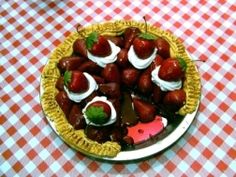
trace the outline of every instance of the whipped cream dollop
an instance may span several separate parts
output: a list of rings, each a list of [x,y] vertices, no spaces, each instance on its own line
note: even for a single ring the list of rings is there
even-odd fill
[[[152,62],[155,59],[157,50],[156,47],[153,52],[148,58],[144,59],[139,58],[136,54],[134,50],[133,45],[132,45],[129,50],[128,53],[128,59],[129,61],[135,68],[140,69],[144,69],[148,67]]]
[[[117,120],[117,114],[115,109],[112,103],[108,100],[107,99],[105,96],[97,96],[93,98],[82,110],[83,115],[87,124],[89,125],[100,126],[104,126],[112,124]],[[85,113],[86,110],[88,106],[94,102],[96,102],[97,101],[102,101],[106,103],[110,106],[111,110],[111,115],[109,121],[103,124],[96,124],[94,123],[89,120],[88,119]]]
[[[99,66],[104,68],[106,65],[107,64],[115,62],[117,58],[117,55],[120,51],[121,50],[120,47],[116,46],[114,43],[109,40],[108,41],[109,45],[110,43],[111,50],[111,54],[109,56],[103,57],[96,56],[92,54],[87,50],[87,55],[89,59],[99,65]]]
[[[159,65],[158,67],[157,67],[152,71],[151,75],[151,79],[155,84],[159,86],[162,91],[172,91],[180,89],[182,86],[182,80],[174,81],[167,81],[160,79],[158,75],[160,67]]]
[[[94,91],[98,89],[98,86],[96,82],[93,77],[89,74],[85,72],[83,72],[84,76],[87,78],[89,86],[88,85],[88,90],[86,92],[80,93],[76,93],[69,91],[67,87],[65,86],[64,85],[64,90],[65,90],[70,100],[77,102],[81,102],[82,100],[86,98]]]

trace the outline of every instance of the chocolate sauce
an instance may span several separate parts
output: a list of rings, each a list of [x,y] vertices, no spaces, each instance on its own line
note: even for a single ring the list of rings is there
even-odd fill
[[[128,92],[124,92],[123,95],[123,100],[121,108],[121,114],[122,124],[129,126],[134,125],[138,123],[138,119],[136,114],[133,108],[132,104],[132,100],[131,96]]]

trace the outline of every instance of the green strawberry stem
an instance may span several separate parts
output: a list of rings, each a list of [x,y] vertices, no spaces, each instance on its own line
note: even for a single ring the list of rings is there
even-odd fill
[[[88,107],[85,112],[86,117],[87,115],[88,120],[92,122],[92,123],[99,124],[103,124],[107,122],[108,115],[104,112],[103,108],[99,107],[98,107],[90,106],[92,107]]]
[[[156,38],[157,37],[147,32],[147,23],[146,18],[144,15],[143,18],[145,22],[145,32],[140,34],[139,33],[139,37],[140,37],[147,40],[155,40]]]
[[[71,80],[72,72],[70,71],[65,71],[64,76],[64,83],[67,87],[69,85],[67,84],[71,82]]]
[[[94,43],[98,41],[98,33],[97,32],[93,32],[91,33],[90,33],[88,37],[86,39],[86,46],[88,50],[89,48],[89,51],[92,47]]]
[[[184,59],[180,58],[177,58],[178,61],[183,72],[184,71],[185,71],[187,67],[187,65]]]

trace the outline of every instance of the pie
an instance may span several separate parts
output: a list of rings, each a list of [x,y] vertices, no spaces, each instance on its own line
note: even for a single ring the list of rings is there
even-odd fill
[[[195,111],[199,102],[200,94],[200,76],[194,63],[189,56],[180,40],[170,33],[153,26],[144,23],[133,21],[122,21],[118,21],[101,23],[79,28],[76,32],[71,33],[57,48],[53,50],[46,65],[43,70],[41,78],[41,85],[42,89],[41,98],[41,103],[45,114],[53,124],[58,134],[66,143],[80,152],[94,156],[103,157],[114,157],[120,152],[128,148],[133,148],[151,139],[164,130],[167,125],[180,120],[186,115]]]

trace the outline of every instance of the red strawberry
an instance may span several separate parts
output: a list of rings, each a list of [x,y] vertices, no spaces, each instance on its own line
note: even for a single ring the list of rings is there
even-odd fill
[[[85,62],[81,64],[78,68],[78,70],[82,72],[86,72],[96,74],[100,74],[100,73],[102,69],[102,68],[92,61],[85,61]]]
[[[116,64],[112,63],[108,64],[107,64],[104,69],[103,69],[101,74],[103,78],[104,78],[106,82],[113,82],[120,83],[120,73],[118,67],[117,68]]]
[[[176,110],[183,106],[185,104],[186,98],[186,94],[184,90],[182,89],[178,90],[172,91],[167,92],[163,99],[163,103],[166,105],[170,106],[174,109]]]
[[[139,74],[140,71],[135,68],[131,67],[133,68],[127,68],[122,71],[121,75],[121,79],[123,83],[127,86],[133,86],[136,82],[138,80]]]
[[[61,109],[64,113],[67,118],[68,116],[72,106],[72,102],[68,97],[66,92],[65,91],[62,91],[58,92],[58,93],[55,98],[56,102],[57,102]]]
[[[75,53],[87,58],[87,50],[86,46],[85,41],[84,39],[77,39],[73,44],[73,49],[74,53]]]
[[[168,81],[175,81],[181,79],[183,77],[187,66],[185,61],[183,59],[179,58],[169,58],[165,60],[164,60],[161,65],[160,68],[158,75],[161,79]]]
[[[133,44],[134,50],[136,54],[139,58],[144,59],[148,58],[153,52],[155,47],[155,44],[153,39],[156,39],[147,33],[141,33],[139,36],[134,39]]]
[[[150,74],[146,74],[145,72],[143,73],[142,73],[140,77],[138,82],[138,86],[139,90],[143,93],[150,93],[152,91],[153,87],[153,83],[151,79],[151,75]]]
[[[59,69],[64,72],[67,70],[75,70],[87,59],[80,57],[65,57],[61,59],[60,58],[58,65]]]
[[[111,128],[111,126],[104,126],[98,127],[100,126],[87,125],[85,129],[85,133],[88,138],[92,140],[96,141],[100,143],[103,143],[109,140],[110,140]]]
[[[159,86],[155,85],[153,89],[153,93],[152,98],[155,103],[159,103],[161,101],[163,94],[163,90],[162,92]]]
[[[96,56],[103,57],[107,56],[111,54],[111,48],[109,43],[107,39],[104,37],[95,32],[92,32],[86,39],[86,46],[90,53],[91,53]]]
[[[133,41],[138,34],[142,32],[137,28],[135,27],[130,27],[126,29],[125,28],[124,35],[124,39],[125,43],[124,44],[124,48],[128,50],[132,44],[133,42]]]
[[[71,92],[80,93],[84,92],[88,90],[89,84],[87,79],[83,73],[79,71],[66,71],[64,75],[64,82],[66,86]]]
[[[111,109],[109,105],[105,102],[101,101],[97,101],[92,103],[87,107],[87,108],[85,112],[86,115],[88,119],[92,122],[96,124],[103,124],[107,122],[108,121],[109,121],[111,114]]]
[[[155,44],[157,49],[158,49],[157,53],[163,57],[165,59],[170,57],[170,46],[168,42],[162,38],[157,38],[159,39],[155,40]]]
[[[150,122],[155,119],[156,110],[155,106],[150,103],[147,102],[138,98],[133,98],[133,101],[134,109],[139,117],[139,118],[141,122]]]
[[[117,60],[116,61],[119,66],[123,68],[127,67],[128,65],[129,67],[128,54],[128,50],[126,49],[121,49],[117,56]]]
[[[68,121],[76,130],[80,129],[84,129],[86,125],[85,119],[84,119],[82,111],[79,105],[77,104],[73,104],[73,105],[70,112],[68,119]]]
[[[105,95],[111,98],[119,98],[121,94],[120,91],[120,85],[118,83],[112,82],[110,83],[100,84],[99,87],[99,91]]]
[[[147,25],[145,17],[144,17],[146,29],[145,28],[145,33],[142,33],[137,36],[134,40],[133,43],[134,50],[136,54],[139,58],[144,59],[148,58],[153,52],[155,47],[155,41],[153,41],[157,38],[155,36],[147,32]]]
[[[60,77],[59,77],[56,83],[56,87],[59,91],[63,91],[64,89],[64,77],[62,76]]]

